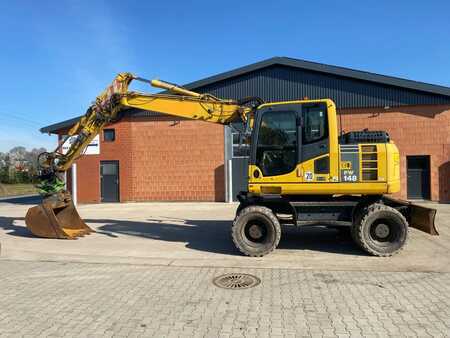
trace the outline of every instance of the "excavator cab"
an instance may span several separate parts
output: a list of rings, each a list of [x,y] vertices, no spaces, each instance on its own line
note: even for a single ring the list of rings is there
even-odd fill
[[[248,173],[249,180],[248,193],[263,199],[267,196],[281,196],[291,201],[295,199],[297,204],[308,198],[307,207],[298,211],[300,218],[309,215],[310,219],[300,219],[305,222],[324,218],[326,214],[322,201],[331,196],[348,196],[352,199],[377,198],[387,205],[393,206],[404,215],[410,226],[432,235],[438,235],[434,222],[436,210],[386,196],[400,191],[400,157],[399,150],[385,131],[353,131],[339,135],[336,107],[333,101],[328,99],[267,103],[260,105],[256,111],[252,136]],[[337,222],[346,218],[335,205],[330,210],[330,221]],[[290,206],[284,209],[294,209]]]

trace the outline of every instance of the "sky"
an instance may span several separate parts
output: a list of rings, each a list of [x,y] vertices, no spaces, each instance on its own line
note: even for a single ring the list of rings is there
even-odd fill
[[[369,0],[349,1],[300,0],[284,1],[245,0],[210,1],[136,1],[132,0],[90,1],[61,0],[47,1],[0,1],[0,34],[2,45],[0,60],[2,79],[0,83],[0,151],[6,151],[15,146],[55,148],[56,137],[39,133],[39,128],[83,114],[92,101],[112,80],[118,72],[128,71],[145,78],[157,78],[180,84],[187,83],[275,56],[285,56],[411,79],[450,87],[450,2],[446,0],[410,1]]]

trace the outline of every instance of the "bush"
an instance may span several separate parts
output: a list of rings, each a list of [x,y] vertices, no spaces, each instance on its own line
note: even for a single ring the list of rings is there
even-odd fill
[[[4,167],[0,167],[0,183],[10,183],[9,180],[10,182],[9,176],[9,172],[8,168]]]
[[[23,171],[19,171],[15,173],[15,183],[31,183],[31,179],[28,173],[29,172]]]
[[[21,183],[36,183],[39,181],[36,176],[38,172],[37,161],[37,156],[46,150],[44,148],[34,149],[28,151],[23,147],[15,147],[8,152],[4,153],[0,152],[0,183],[10,184]]]

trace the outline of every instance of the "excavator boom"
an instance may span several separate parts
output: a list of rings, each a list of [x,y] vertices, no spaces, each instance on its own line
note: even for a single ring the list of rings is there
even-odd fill
[[[39,155],[40,181],[39,187],[43,196],[43,203],[29,209],[25,219],[28,228],[35,236],[50,238],[62,238],[71,239],[91,233],[92,229],[87,226],[78,215],[69,192],[65,190],[63,177],[65,173],[93,139],[107,125],[121,119],[122,111],[132,108],[151,111],[182,118],[201,120],[214,123],[225,124],[240,120],[251,124],[253,109],[239,104],[237,101],[221,99],[209,94],[200,94],[178,86],[158,80],[147,80],[128,73],[120,73],[106,90],[102,92],[88,109],[85,114],[67,133],[68,137],[75,136],[66,154],[61,153],[59,145],[53,152],[46,152]],[[157,94],[140,93],[128,90],[130,84],[133,80],[142,81],[158,88],[164,89],[169,93]]]

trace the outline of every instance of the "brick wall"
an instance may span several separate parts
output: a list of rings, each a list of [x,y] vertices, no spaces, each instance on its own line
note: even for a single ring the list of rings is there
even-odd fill
[[[435,201],[450,201],[450,110],[450,106],[404,106],[406,107],[385,109],[381,108],[375,109],[348,109],[342,110],[342,124],[345,131],[368,129],[373,130],[387,130],[399,149],[401,156],[401,191],[396,197],[407,198],[407,187],[406,156],[413,155],[430,155],[431,187],[431,199]]]
[[[97,203],[101,201],[100,182],[100,161],[111,160],[119,160],[120,192],[120,201],[180,201],[184,200],[213,201],[224,201],[225,190],[224,177],[224,126],[204,122],[183,120],[175,121],[170,118],[126,118],[108,127],[114,128],[116,138],[114,142],[104,142],[102,133],[100,137],[100,155],[86,155],[77,160],[78,196],[78,203]]]
[[[131,123],[129,118],[125,118],[119,122],[109,127],[115,129],[115,142],[103,142],[103,133],[100,134],[100,155],[90,155],[82,156],[76,161],[77,167],[78,203],[97,203],[101,201],[100,190],[100,161],[113,160],[119,160],[120,201],[125,201],[132,200],[133,193],[131,189],[132,165],[130,148],[131,149],[133,140],[131,132]]]
[[[133,135],[132,154],[133,171],[132,184],[132,199],[137,201],[152,200],[177,201],[181,200],[216,201],[224,201],[224,126],[205,122],[184,120],[178,121],[162,118],[157,121],[146,118],[135,118],[132,123],[131,131]]]

